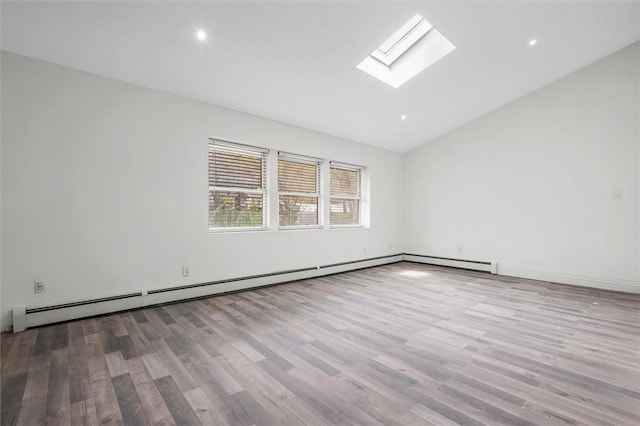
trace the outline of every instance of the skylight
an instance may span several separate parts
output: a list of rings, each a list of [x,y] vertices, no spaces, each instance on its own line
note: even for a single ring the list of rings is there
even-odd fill
[[[413,77],[442,58],[455,49],[454,45],[450,42],[426,20],[419,14],[413,17],[358,65],[359,69],[396,88],[400,86]]]
[[[370,54],[372,57],[389,66],[402,55],[412,46],[433,28],[426,20],[419,15],[416,15],[408,22],[388,39],[378,48]]]

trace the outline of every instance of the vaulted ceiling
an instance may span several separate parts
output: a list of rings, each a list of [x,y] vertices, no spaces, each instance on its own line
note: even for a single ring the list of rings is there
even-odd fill
[[[522,1],[346,2],[2,2],[1,49],[160,90],[403,153],[640,39],[639,2]],[[392,88],[355,67],[387,38],[418,12],[457,47],[453,52],[400,87]],[[195,34],[200,29],[208,33],[206,42],[197,41]],[[528,46],[531,39],[538,40],[534,46]]]

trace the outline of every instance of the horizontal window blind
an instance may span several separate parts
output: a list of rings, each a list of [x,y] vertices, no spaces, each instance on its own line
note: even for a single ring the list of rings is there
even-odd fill
[[[297,226],[311,226],[319,224],[320,172],[320,166],[322,160],[298,156],[280,152],[278,160],[278,184],[279,206],[279,225],[288,227]]]
[[[261,228],[265,226],[266,169],[266,158],[267,150],[226,142],[211,140],[209,144],[209,223],[210,229],[223,228]]]
[[[210,186],[229,187],[251,189],[259,189],[263,188],[264,182],[264,174],[263,159],[261,155],[248,154],[214,148],[210,152],[209,160],[210,164],[209,181]]]
[[[355,166],[346,166],[335,163],[331,163],[330,170],[330,225],[360,225],[361,174],[362,168]]]

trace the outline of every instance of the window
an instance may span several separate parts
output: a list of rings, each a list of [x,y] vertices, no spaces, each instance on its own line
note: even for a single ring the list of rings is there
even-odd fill
[[[217,232],[256,230],[277,232],[277,230],[354,227],[367,227],[369,223],[369,176],[364,167],[256,147],[243,144],[210,138],[208,147],[209,231]]]
[[[343,165],[332,162],[330,168],[330,225],[334,226],[347,225],[361,225],[360,207],[361,189],[361,168],[356,166]]]
[[[266,155],[269,150],[216,140],[210,140],[208,157],[209,171],[209,226],[210,230],[223,229],[227,230],[238,229],[262,229],[266,227]]]
[[[278,189],[279,211],[279,227],[293,227],[316,226],[320,224],[319,212],[320,188],[320,166],[322,160],[298,156],[280,152],[278,160]]]

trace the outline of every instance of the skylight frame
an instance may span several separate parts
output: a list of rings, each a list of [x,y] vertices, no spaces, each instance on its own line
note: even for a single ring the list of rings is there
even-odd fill
[[[357,68],[393,87],[397,88],[456,49],[454,45],[421,15],[417,14],[413,17],[360,63]]]
[[[434,27],[427,21],[421,15],[417,14],[404,25],[369,55],[389,67],[417,42],[429,32]]]

